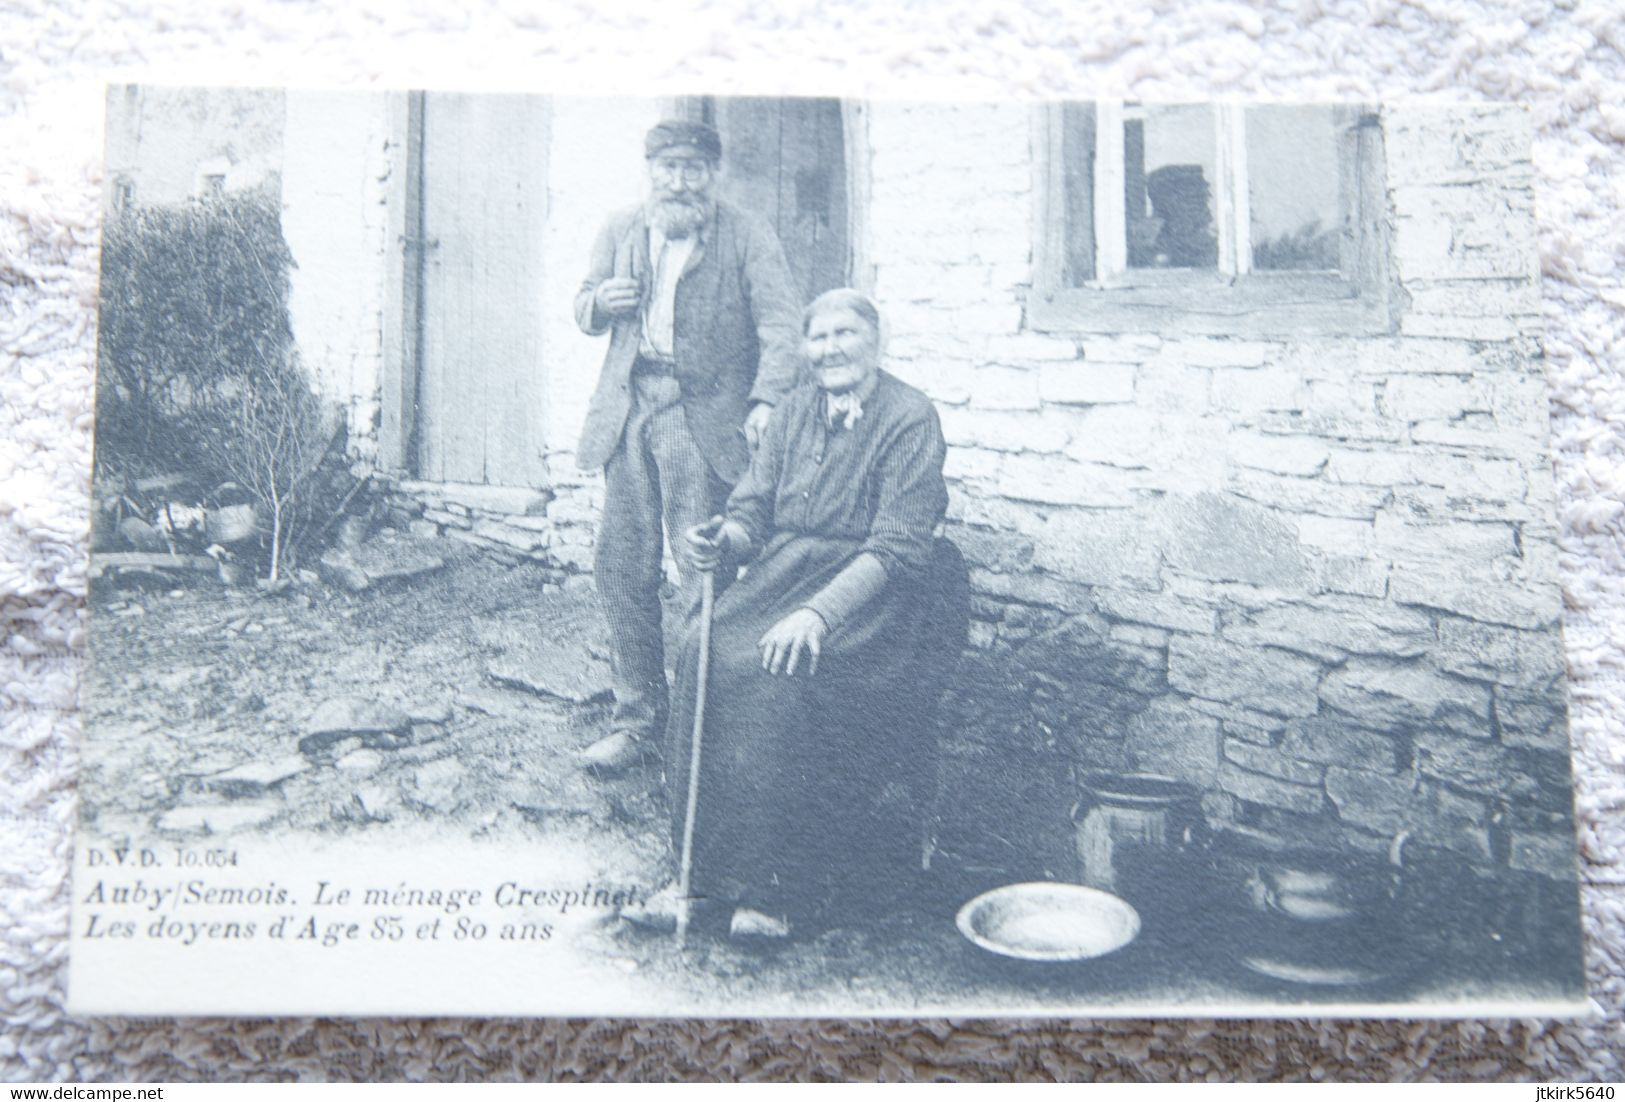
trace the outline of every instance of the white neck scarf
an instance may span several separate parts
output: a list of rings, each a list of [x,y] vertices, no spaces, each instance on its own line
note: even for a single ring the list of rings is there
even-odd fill
[[[863,415],[861,397],[854,391],[839,393],[825,393],[827,425],[832,428],[851,429]]]

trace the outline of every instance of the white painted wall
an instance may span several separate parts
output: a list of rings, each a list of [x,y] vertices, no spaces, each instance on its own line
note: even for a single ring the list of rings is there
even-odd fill
[[[287,139],[283,170],[283,228],[298,267],[293,274],[290,310],[300,352],[323,392],[351,409],[352,443],[363,458],[374,454],[373,420],[383,378],[384,330],[392,265],[401,264],[399,243],[388,240],[390,205],[403,202],[402,175],[405,171],[404,93],[289,92]],[[542,297],[534,304],[543,326],[539,390],[546,395],[545,445],[554,477],[569,483],[593,482],[573,475],[573,453],[607,345],[607,337],[590,337],[577,329],[572,302],[586,271],[593,240],[608,214],[642,200],[648,183],[641,144],[646,130],[662,116],[659,102],[647,99],[561,98],[553,102],[547,184],[549,213]]]
[[[594,338],[581,333],[573,318],[573,300],[585,274],[592,244],[607,215],[644,199],[648,185],[643,150],[644,134],[661,116],[658,102],[650,99],[561,98],[554,101],[549,179],[548,262],[545,275],[546,297],[537,306],[547,320],[545,336],[548,407],[547,443],[549,453],[573,452],[607,346],[608,335]]]
[[[387,203],[394,199],[393,184],[403,167],[404,146],[393,130],[398,112],[392,109],[400,94],[288,91],[286,102],[287,123],[282,165],[283,233],[296,265],[290,276],[290,318],[300,357],[320,391],[349,410],[353,448],[368,457],[377,442],[373,429],[382,376],[383,330],[389,264],[399,263],[400,249],[387,240]]]
[[[123,85],[108,88],[107,163],[107,198],[114,198],[117,182],[127,182],[133,189],[133,201],[146,205],[177,205],[202,194],[204,173],[222,174],[226,192],[252,188],[272,181],[280,166],[284,128],[283,94],[275,90],[181,88]]]

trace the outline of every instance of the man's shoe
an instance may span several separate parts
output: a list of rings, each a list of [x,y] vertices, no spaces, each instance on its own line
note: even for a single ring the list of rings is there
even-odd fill
[[[768,914],[748,907],[739,907],[733,913],[730,923],[729,934],[731,938],[746,940],[781,941],[790,938],[790,924],[785,918]]]
[[[607,775],[622,773],[649,758],[651,753],[645,742],[624,731],[617,731],[599,740],[580,752],[579,758],[582,766]]]

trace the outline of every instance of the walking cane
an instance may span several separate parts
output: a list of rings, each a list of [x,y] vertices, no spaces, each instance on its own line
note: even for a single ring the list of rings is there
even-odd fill
[[[710,655],[710,639],[714,607],[714,571],[705,571],[702,576],[702,589],[696,695],[689,764],[686,803],[681,848],[679,878],[679,904],[676,935],[678,949],[684,949],[691,917],[691,900],[690,891],[693,855],[693,838],[695,826]]]

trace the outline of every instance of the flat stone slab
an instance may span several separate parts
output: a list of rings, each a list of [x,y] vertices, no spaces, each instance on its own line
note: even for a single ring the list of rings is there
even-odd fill
[[[361,748],[352,751],[339,758],[335,764],[339,770],[350,774],[363,776],[375,772],[383,763],[384,757],[377,749]]]
[[[365,745],[384,748],[400,745],[406,740],[406,733],[412,726],[411,716],[402,709],[390,704],[358,697],[339,697],[320,704],[306,721],[298,746],[301,754],[309,755],[332,751],[333,745],[352,737],[359,737]]]
[[[468,770],[454,758],[447,757],[431,762],[419,767],[412,776],[416,799],[421,803],[439,811],[448,811],[455,807],[459,801],[461,782]]]
[[[255,795],[275,787],[310,768],[309,762],[299,755],[291,755],[268,761],[252,762],[213,775],[204,779],[204,786],[227,795]]]
[[[400,537],[370,541],[351,551],[351,558],[366,575],[372,584],[414,577],[440,570],[445,564],[444,558],[423,541]]]
[[[222,834],[261,825],[278,815],[284,809],[278,804],[261,801],[257,802],[239,802],[221,805],[182,805],[163,814],[157,821],[158,829],[182,833],[199,833]]]
[[[419,577],[443,569],[445,558],[433,549],[433,541],[395,536],[379,538],[353,548],[335,548],[323,554],[318,562],[319,572],[332,583],[357,592],[382,584]]]
[[[559,804],[533,801],[527,802],[514,801],[511,805],[517,813],[533,825],[540,826],[555,826],[560,820],[573,819],[596,820],[600,814],[600,808],[590,804]]]
[[[585,651],[579,644],[574,642],[540,647],[530,651],[507,655],[492,662],[487,669],[488,676],[500,685],[573,703],[591,703],[610,699],[612,694],[609,665]]]
[[[215,561],[209,557],[155,552],[96,552],[91,557],[88,575],[93,580],[106,579],[124,586],[140,588],[170,588],[185,575],[195,577],[199,572],[212,572],[217,569]]]
[[[400,490],[427,502],[446,502],[498,514],[538,515],[544,512],[552,493],[523,488],[449,482],[402,481],[398,484]]]
[[[373,820],[388,820],[393,812],[400,807],[400,793],[393,787],[377,785],[365,785],[357,789],[355,798],[363,813]]]
[[[404,730],[412,724],[412,717],[404,710],[389,704],[360,697],[341,697],[328,700],[319,705],[307,720],[304,727],[306,735],[331,733],[350,734],[362,734],[370,732],[392,732]]]
[[[194,784],[201,784],[208,778],[235,768],[243,762],[241,752],[217,746],[203,748],[186,757],[179,765],[178,771]]]
[[[412,724],[444,725],[452,721],[454,714],[453,709],[449,701],[432,704],[412,705],[407,708],[407,713]]]
[[[455,751],[453,744],[441,736],[420,740],[415,736],[412,742],[392,746],[372,745],[367,748],[387,750],[387,760],[411,763],[422,763],[453,755]],[[436,728],[416,727],[415,732],[438,730]]]
[[[536,706],[513,693],[478,685],[458,689],[456,701],[458,706],[481,715],[497,718],[514,718],[524,714],[526,710]]]
[[[364,570],[354,561],[350,551],[343,549],[333,549],[324,553],[318,561],[318,574],[329,583],[354,592],[359,592],[368,588],[370,582]]]

